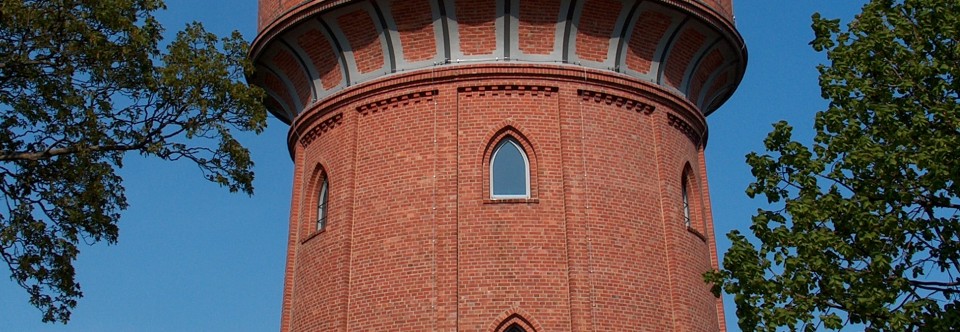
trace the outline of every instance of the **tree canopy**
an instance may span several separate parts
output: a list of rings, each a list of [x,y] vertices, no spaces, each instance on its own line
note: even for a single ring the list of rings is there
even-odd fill
[[[204,178],[234,191],[252,194],[253,165],[248,152],[233,136],[237,131],[261,132],[266,125],[266,113],[261,103],[263,91],[242,81],[252,67],[246,58],[247,45],[238,32],[222,38],[206,31],[199,23],[189,24],[162,48],[163,29],[152,14],[165,6],[162,0],[0,0],[0,189],[0,253],[10,270],[11,278],[28,292],[31,303],[42,311],[44,322],[67,322],[82,293],[73,266],[81,243],[117,242],[119,213],[127,207],[122,180],[117,171],[130,151],[167,161],[183,160],[197,164]]]
[[[722,271],[708,274],[706,279],[735,297],[740,329],[751,331],[840,329],[846,326],[895,331],[947,331],[960,326],[960,250],[958,213],[960,188],[960,64],[960,0],[872,0],[842,29],[840,21],[813,15],[814,50],[825,51],[829,64],[819,66],[821,95],[830,102],[827,109],[816,114],[813,143],[794,141],[790,124],[779,122],[765,140],[766,153],[751,153],[746,158],[756,179],[746,190],[750,197],[765,197],[772,207],[758,210],[750,228],[755,241],[736,231],[727,234],[733,245],[725,254]]]

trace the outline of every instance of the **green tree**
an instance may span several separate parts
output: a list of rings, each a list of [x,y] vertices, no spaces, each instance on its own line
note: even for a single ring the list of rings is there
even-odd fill
[[[749,197],[764,196],[774,208],[758,210],[750,229],[758,241],[755,245],[737,230],[728,234],[733,246],[726,252],[723,271],[707,274],[707,280],[735,297],[740,328],[747,331],[839,329],[853,324],[871,330],[904,331],[908,330],[947,331],[960,327],[960,270],[960,222],[958,216],[960,185],[960,80],[960,0],[872,0],[843,30],[839,20],[829,20],[813,14],[814,50],[825,51],[830,64],[819,67],[822,96],[830,102],[828,108],[815,116],[815,138],[808,146],[792,139],[791,126],[780,121],[765,140],[766,154],[751,153],[746,158],[756,179],[746,190]]]
[[[197,164],[207,180],[252,195],[253,165],[247,150],[232,137],[236,131],[262,132],[267,115],[260,103],[262,91],[241,82],[251,66],[246,59],[247,45],[237,32],[223,39],[205,31],[199,23],[188,24],[161,52],[160,42],[163,30],[151,13],[165,8],[162,0],[0,0],[0,193],[5,209],[0,208],[0,251],[11,272],[11,278],[29,293],[31,303],[42,311],[44,322],[66,322],[82,293],[72,265],[79,253],[78,243],[117,242],[119,212],[127,207],[121,178],[116,173],[128,151],[164,160],[185,160]]]

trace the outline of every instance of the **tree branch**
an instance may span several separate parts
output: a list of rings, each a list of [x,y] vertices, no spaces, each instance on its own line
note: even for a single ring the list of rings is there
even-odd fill
[[[938,288],[927,288],[930,287],[936,286],[943,287],[955,287],[960,286],[960,281],[948,282],[926,281],[913,280],[909,280],[910,284],[916,286],[920,288],[929,289],[940,289]]]
[[[123,144],[115,144],[81,147],[75,146],[64,148],[58,148],[50,149],[40,152],[34,152],[24,151],[0,154],[0,161],[17,161],[24,160],[35,161],[49,159],[56,156],[76,153],[82,151],[106,152],[119,151],[126,151],[142,149],[146,145],[146,141],[131,145]]]

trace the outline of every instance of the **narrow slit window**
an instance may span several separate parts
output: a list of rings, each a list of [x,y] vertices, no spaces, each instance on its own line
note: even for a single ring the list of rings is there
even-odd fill
[[[493,199],[530,198],[530,183],[529,161],[520,144],[513,137],[506,137],[495,148],[491,158],[490,166],[491,188],[491,195]]]
[[[681,190],[683,215],[684,225],[687,227],[691,227],[690,208],[688,188],[688,182],[686,174],[682,180],[682,186]]]
[[[328,190],[329,192],[328,180],[326,176],[323,177],[321,185],[318,195],[317,215],[317,219],[316,230],[319,231],[323,229],[326,225],[327,218],[328,212]]]

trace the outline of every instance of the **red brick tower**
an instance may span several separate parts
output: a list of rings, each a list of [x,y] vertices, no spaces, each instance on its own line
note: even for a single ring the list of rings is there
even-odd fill
[[[703,282],[700,274],[718,266],[703,154],[707,136],[706,117],[733,93],[745,70],[746,50],[733,24],[729,0],[260,0],[260,32],[250,51],[258,70],[250,80],[268,90],[267,104],[274,115],[291,125],[287,143],[295,165],[281,331],[723,331],[722,305]]]

